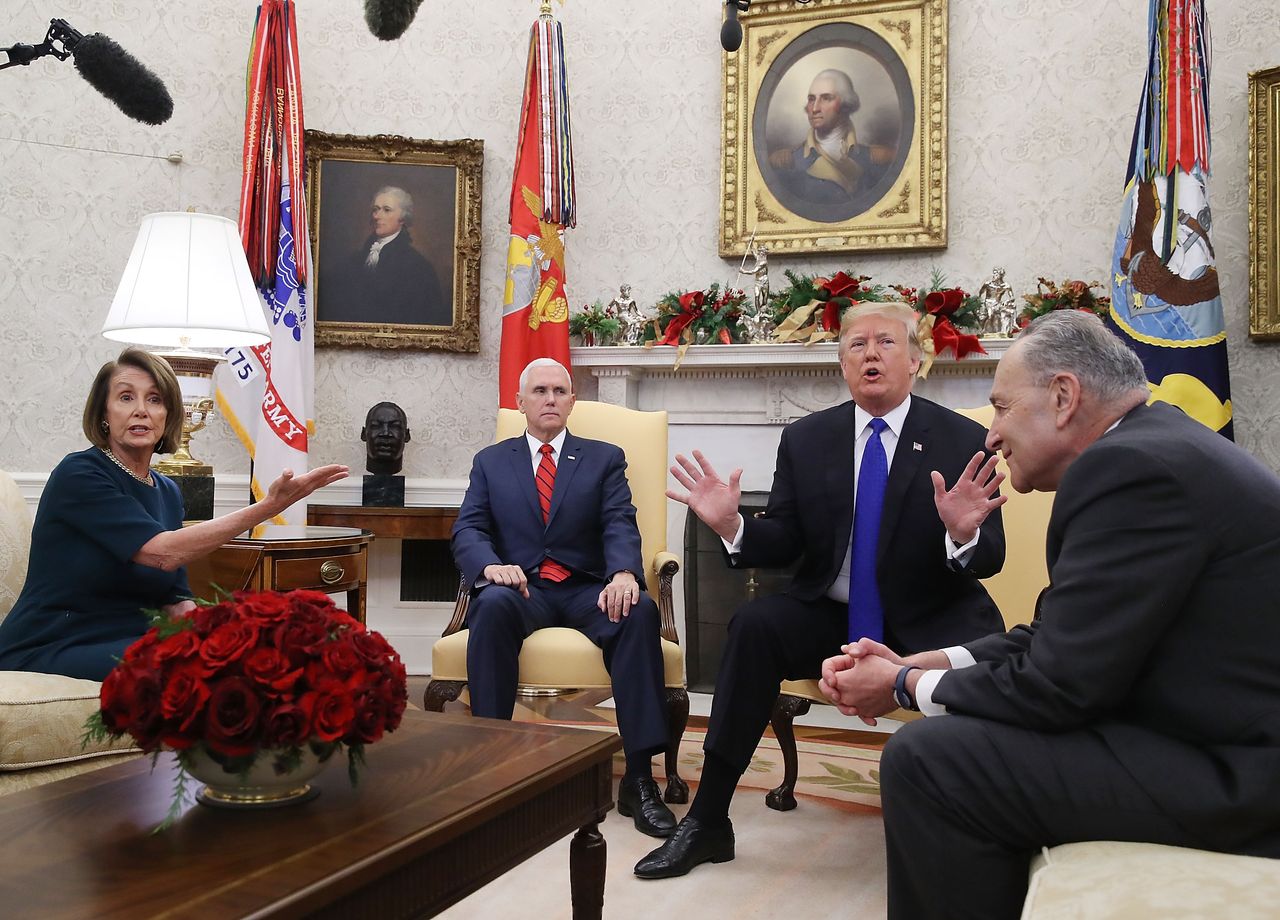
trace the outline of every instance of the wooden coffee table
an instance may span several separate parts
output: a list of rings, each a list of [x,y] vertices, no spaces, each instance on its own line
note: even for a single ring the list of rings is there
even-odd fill
[[[345,757],[338,757],[318,779],[321,796],[308,803],[258,811],[227,811],[193,804],[169,830],[151,834],[168,809],[174,774],[172,758],[165,754],[153,774],[148,758],[139,759],[0,798],[0,886],[7,910],[42,918],[251,917],[422,917],[438,912],[573,831],[569,870],[574,918],[601,917],[607,848],[597,826],[612,807],[612,754],[622,747],[617,734],[409,711],[399,729],[367,749],[368,764],[355,791],[348,785]],[[515,917],[520,905],[505,907]]]

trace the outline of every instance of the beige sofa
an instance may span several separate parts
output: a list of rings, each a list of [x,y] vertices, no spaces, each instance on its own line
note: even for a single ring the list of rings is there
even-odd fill
[[[81,747],[84,721],[98,708],[99,683],[60,676],[0,670],[0,796],[138,756],[138,752],[126,742]],[[28,560],[32,520],[28,506],[11,476],[0,470],[0,621],[10,611],[24,582]]]

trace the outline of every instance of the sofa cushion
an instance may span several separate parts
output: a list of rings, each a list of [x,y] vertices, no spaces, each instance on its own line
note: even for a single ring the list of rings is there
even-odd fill
[[[1226,854],[1172,846],[1126,842],[1103,841],[1067,844],[1048,849],[1033,862],[1029,889],[1021,920],[1063,920],[1081,918],[1096,920],[1158,917],[1167,920],[1178,918],[1229,917],[1233,920],[1274,919],[1280,899],[1280,860]]]
[[[7,473],[0,471],[0,620],[4,619],[14,604],[23,586],[27,570],[32,522],[31,513],[17,485]]]
[[[0,771],[15,771],[138,750],[129,737],[81,746],[86,719],[99,708],[99,693],[101,685],[97,682],[34,672],[0,671]]]

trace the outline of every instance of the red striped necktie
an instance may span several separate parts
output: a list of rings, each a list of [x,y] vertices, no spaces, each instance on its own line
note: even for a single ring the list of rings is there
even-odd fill
[[[542,456],[535,477],[544,525],[548,522],[556,474],[556,465],[552,458],[553,448],[550,444],[543,444],[539,449]],[[561,582],[569,577],[571,571],[548,556],[543,559],[539,572],[541,578],[553,582]]]

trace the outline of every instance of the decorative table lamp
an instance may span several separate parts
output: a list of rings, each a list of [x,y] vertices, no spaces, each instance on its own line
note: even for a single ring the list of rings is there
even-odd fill
[[[102,330],[107,339],[170,350],[155,352],[170,364],[181,385],[185,410],[181,444],[170,459],[153,464],[158,471],[174,478],[182,490],[188,520],[205,520],[213,517],[213,470],[190,455],[190,434],[203,428],[213,409],[212,372],[225,356],[196,350],[269,344],[270,334],[257,288],[253,283],[236,224],[225,217],[189,212],[160,212],[145,216]]]

